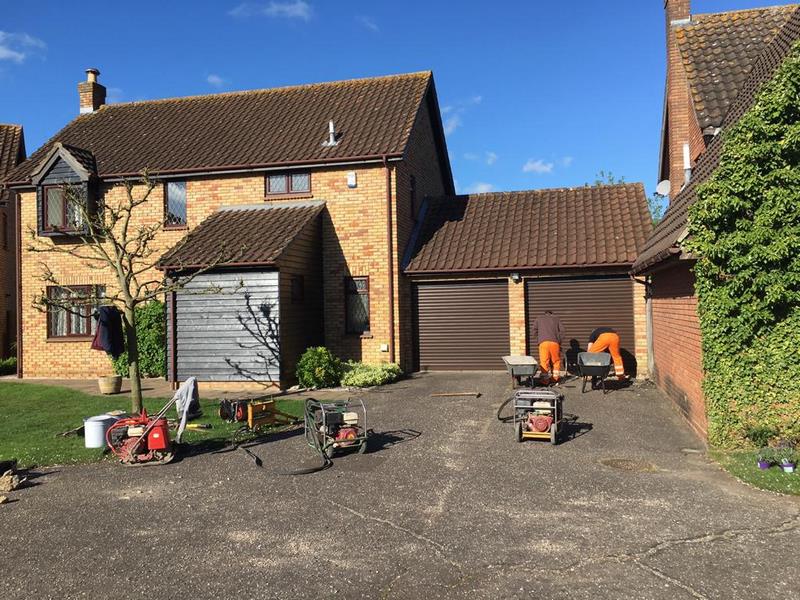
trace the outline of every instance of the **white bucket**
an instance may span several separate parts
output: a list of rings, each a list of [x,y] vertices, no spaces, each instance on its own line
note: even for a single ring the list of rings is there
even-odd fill
[[[109,415],[99,415],[84,419],[85,448],[104,448],[106,445],[106,434],[111,425],[116,422],[119,418]]]

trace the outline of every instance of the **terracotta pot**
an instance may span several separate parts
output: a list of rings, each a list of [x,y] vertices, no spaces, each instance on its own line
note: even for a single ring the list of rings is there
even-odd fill
[[[114,375],[112,376],[103,376],[98,378],[98,382],[100,393],[105,394],[116,394],[120,392],[122,383],[122,376],[118,375]]]

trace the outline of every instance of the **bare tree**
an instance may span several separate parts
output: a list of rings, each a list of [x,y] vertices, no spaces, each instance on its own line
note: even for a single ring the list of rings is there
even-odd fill
[[[113,305],[120,309],[127,343],[128,368],[131,385],[131,409],[134,414],[142,411],[142,395],[138,345],[136,330],[136,306],[165,296],[182,288],[199,275],[235,257],[226,253],[226,248],[219,248],[217,255],[204,266],[187,273],[179,263],[174,270],[179,276],[165,277],[157,268],[163,249],[159,239],[164,227],[162,218],[153,223],[144,210],[158,182],[145,170],[137,180],[126,179],[118,185],[125,190],[121,200],[106,202],[92,211],[81,188],[64,184],[63,189],[64,201],[67,205],[69,243],[55,243],[41,239],[33,229],[29,230],[30,240],[27,251],[44,255],[66,255],[78,260],[84,267],[107,274],[114,283],[112,288],[101,293],[94,287],[91,293],[48,295],[45,288],[34,298],[34,306],[42,311],[48,312],[54,309],[65,310],[85,317],[89,308],[100,304]],[[69,285],[64,284],[42,259],[40,280],[47,286],[53,286],[69,291]]]

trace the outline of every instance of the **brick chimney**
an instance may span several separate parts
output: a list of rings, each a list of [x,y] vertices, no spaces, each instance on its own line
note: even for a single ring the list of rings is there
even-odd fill
[[[80,110],[80,114],[92,113],[98,110],[106,102],[106,88],[97,82],[97,79],[100,74],[99,70],[95,68],[90,68],[86,70],[87,80],[78,84]]]
[[[671,183],[670,199],[674,198],[680,191],[685,182],[684,145],[690,143],[690,124],[694,123],[697,128],[692,100],[676,36],[674,30],[682,25],[686,25],[691,20],[690,0],[666,0],[664,5],[666,22],[667,64],[666,97],[668,118],[667,128],[669,172],[668,176]]]

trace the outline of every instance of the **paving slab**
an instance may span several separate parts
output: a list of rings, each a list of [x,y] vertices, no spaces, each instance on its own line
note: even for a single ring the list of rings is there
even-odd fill
[[[264,460],[262,470],[242,451],[192,455],[168,466],[131,469],[109,463],[44,470],[33,487],[13,493],[13,503],[0,507],[0,561],[6,576],[0,580],[0,597],[5,598],[382,598],[771,598],[800,596],[795,556],[800,552],[800,503],[798,499],[755,490],[732,479],[707,458],[702,447],[654,387],[638,385],[604,395],[599,392],[582,393],[574,381],[565,385],[565,410],[576,417],[571,438],[556,446],[535,440],[517,444],[510,425],[496,420],[495,413],[510,392],[508,377],[501,374],[423,374],[383,388],[358,393],[366,401],[375,442],[367,454],[336,457],[330,470],[294,478],[278,472],[314,463],[301,435],[278,435],[251,449]],[[481,397],[431,397],[433,393],[478,390]]]

